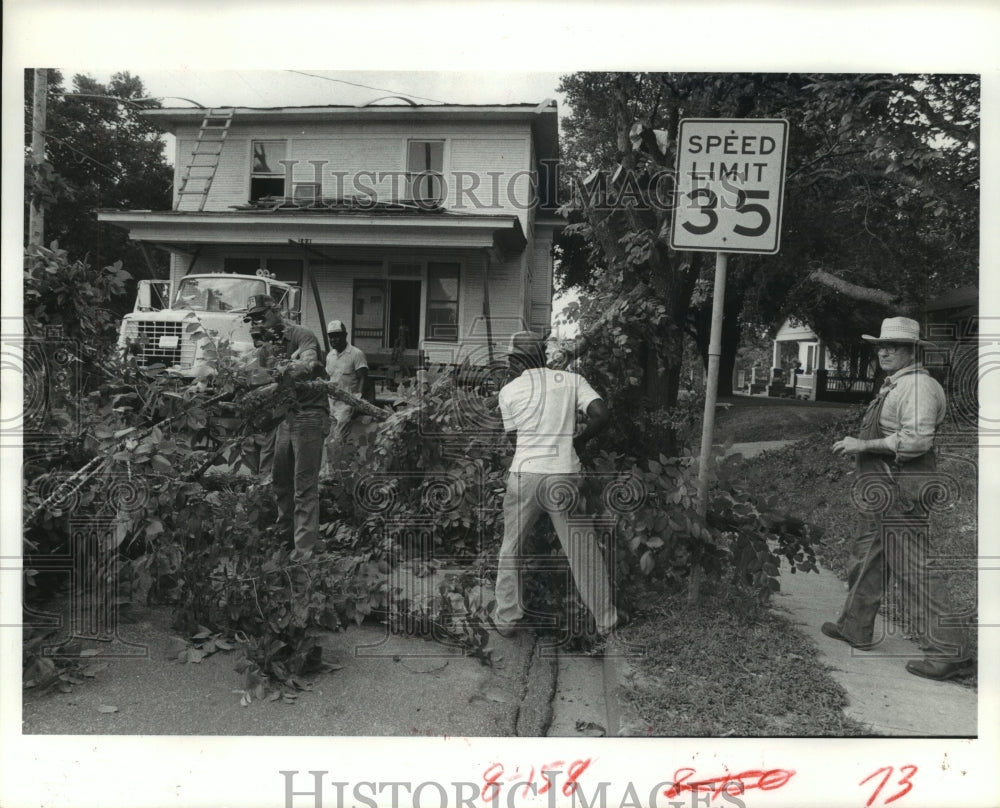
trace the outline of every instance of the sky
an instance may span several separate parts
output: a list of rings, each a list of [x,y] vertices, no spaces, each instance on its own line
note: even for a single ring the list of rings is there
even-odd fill
[[[384,96],[401,95],[420,103],[443,103],[495,104],[534,103],[557,97],[558,73],[389,71],[273,70],[228,70],[158,69],[134,69],[153,96],[185,96],[205,106],[241,105],[258,107],[362,104]],[[184,102],[164,98],[164,106],[180,105]]]

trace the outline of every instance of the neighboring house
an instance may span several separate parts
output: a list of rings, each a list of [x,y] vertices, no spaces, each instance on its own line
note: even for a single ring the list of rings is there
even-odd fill
[[[176,137],[174,207],[172,211],[99,211],[99,220],[123,228],[140,244],[169,251],[172,286],[188,272],[271,272],[277,279],[302,284],[302,323],[319,334],[331,318],[347,322],[352,340],[377,363],[386,361],[401,334],[407,360],[454,363],[467,358],[482,364],[503,351],[512,332],[526,328],[548,333],[552,306],[552,245],[561,223],[547,197],[553,198],[558,125],[555,102],[544,103],[489,106],[396,104],[392,105],[214,109],[155,109],[144,114]]]
[[[981,319],[979,315],[979,291],[977,286],[968,285],[943,292],[926,306],[924,320],[927,338],[934,343],[935,348],[926,348],[923,353],[924,364],[944,385],[949,403],[947,414],[950,430],[950,441],[963,436],[972,443],[977,442],[982,417],[978,393],[984,358],[980,355],[984,345],[989,345],[994,338],[980,335],[980,325],[991,326],[990,318]]]
[[[925,317],[928,338],[935,343],[951,345],[961,342],[975,342],[978,336],[979,318],[979,291],[977,286],[969,285],[948,291],[938,296],[926,306]]]
[[[854,356],[838,357],[831,355],[826,346],[810,327],[791,318],[787,318],[777,332],[773,342],[771,395],[786,395],[813,400],[863,400],[871,395],[873,380],[871,356],[865,355],[865,346],[860,346]]]

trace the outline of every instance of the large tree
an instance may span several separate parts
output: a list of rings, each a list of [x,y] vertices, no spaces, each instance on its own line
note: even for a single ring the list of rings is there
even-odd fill
[[[25,208],[32,194],[45,201],[45,244],[55,241],[74,258],[85,258],[93,267],[103,267],[119,260],[135,278],[166,274],[167,265],[162,256],[151,254],[155,266],[149,267],[139,247],[129,241],[124,231],[97,222],[96,211],[101,208],[168,210],[171,205],[172,169],[165,159],[163,134],[140,114],[143,109],[161,106],[157,100],[149,100],[141,79],[126,72],[116,73],[106,85],[86,75],[74,75],[72,91],[66,92],[60,71],[49,69],[45,131],[46,165],[38,172],[26,161]],[[30,155],[34,73],[29,69],[25,75],[25,155]]]
[[[669,209],[634,204],[642,189],[622,193],[621,184],[658,168],[674,167],[677,124],[682,117],[781,117],[790,121],[788,172],[781,252],[775,256],[733,256],[727,287],[720,390],[727,392],[742,324],[775,326],[787,314],[806,321],[836,348],[850,343],[887,313],[917,312],[940,291],[974,281],[977,273],[979,80],[970,76],[812,76],[789,74],[581,74],[564,77],[561,87],[574,113],[564,122],[564,162],[585,171],[606,170],[611,177],[612,204],[587,188],[599,186],[597,178],[580,185],[566,209],[573,222],[562,239],[561,281],[584,289],[593,305],[581,308],[590,333],[611,329],[619,343],[645,358],[642,391],[668,407],[675,401],[674,375],[680,364],[678,334],[685,328],[706,356],[710,316],[711,261],[699,253],[676,254],[667,247]]]

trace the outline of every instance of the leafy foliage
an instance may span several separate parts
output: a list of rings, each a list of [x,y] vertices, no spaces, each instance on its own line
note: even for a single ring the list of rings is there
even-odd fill
[[[36,170],[33,155],[25,161],[33,167],[26,173],[25,205],[31,198],[45,202],[45,242],[58,241],[68,252],[100,267],[121,262],[135,278],[150,277],[149,268],[139,246],[129,240],[126,231],[96,222],[98,208],[169,210],[171,203],[172,170],[165,157],[162,133],[141,114],[142,110],[161,106],[159,101],[149,99],[141,79],[126,72],[115,73],[106,84],[86,75],[73,76],[71,89],[67,92],[60,71],[48,70],[45,161]],[[25,71],[25,121],[32,122],[33,70]],[[152,252],[157,277],[166,275],[167,266],[162,257]],[[25,130],[25,157],[30,155],[31,127]],[[124,306],[125,297],[104,301],[103,306]]]
[[[557,248],[557,278],[584,294],[576,312],[587,348],[608,344],[601,332],[617,329],[643,351],[629,358],[648,395],[647,379],[659,373],[664,382],[654,399],[672,407],[678,390],[670,379],[684,349],[677,332],[690,333],[707,362],[710,313],[711,266],[697,254],[674,254],[667,246],[671,206],[657,203],[667,192],[651,185],[658,171],[673,171],[678,123],[684,117],[783,118],[790,122],[789,151],[781,252],[775,256],[732,256],[727,279],[720,392],[727,392],[742,326],[774,328],[789,314],[808,324],[836,351],[852,343],[882,317],[906,311],[916,314],[941,291],[975,282],[978,264],[979,79],[968,75],[879,75],[579,73],[563,77],[561,87],[574,113],[564,121],[564,152],[576,172],[564,178],[565,213],[570,221]],[[647,322],[647,309],[626,305],[638,289],[638,297],[663,305],[663,314]],[[831,278],[851,285],[830,285]]]
[[[620,584],[639,576],[653,576],[680,586],[695,564],[716,580],[726,580],[730,586],[762,601],[780,589],[778,581],[782,557],[792,572],[815,570],[815,554],[811,544],[819,535],[818,529],[784,510],[776,498],[754,501],[730,476],[736,460],[720,461],[717,483],[713,488],[706,518],[701,517],[697,507],[697,468],[692,458],[667,458],[641,460],[603,452],[595,461],[596,470],[618,476],[616,485],[599,493],[606,512],[616,514],[618,544],[616,577]]]

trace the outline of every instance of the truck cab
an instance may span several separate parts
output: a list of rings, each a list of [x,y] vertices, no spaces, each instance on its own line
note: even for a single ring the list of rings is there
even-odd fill
[[[274,280],[264,269],[254,275],[212,273],[188,275],[180,279],[176,289],[164,298],[166,281],[141,281],[134,311],[123,318],[118,341],[119,348],[128,356],[133,356],[141,367],[162,366],[167,372],[186,377],[202,377],[213,373],[209,360],[215,355],[214,349],[225,345],[237,355],[249,352],[253,347],[249,323],[245,322],[247,301],[251,295],[268,294],[274,298],[285,320],[298,323],[300,319],[301,291],[298,286]]]

